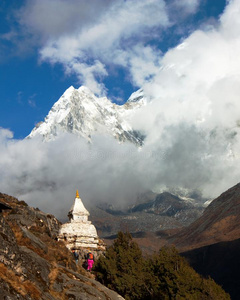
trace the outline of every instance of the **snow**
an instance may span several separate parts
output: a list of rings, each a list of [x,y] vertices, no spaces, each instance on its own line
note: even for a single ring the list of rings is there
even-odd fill
[[[132,93],[127,102],[134,102],[138,101],[144,97],[144,94],[142,89],[137,90],[136,92]]]
[[[71,85],[53,106],[44,121],[39,125],[34,128],[28,137],[33,138],[36,136],[42,136],[44,141],[49,141],[55,139],[60,132],[70,132],[88,139],[95,132],[100,132],[109,134],[122,141],[127,140],[136,143],[137,140],[133,133],[133,129],[129,121],[139,107],[143,105],[145,100],[144,95],[142,90],[133,93],[126,104],[121,106],[115,104],[105,97],[98,98],[91,92],[89,88],[82,86],[76,89]]]
[[[204,202],[203,207],[206,207],[214,200],[212,199],[209,200]]]

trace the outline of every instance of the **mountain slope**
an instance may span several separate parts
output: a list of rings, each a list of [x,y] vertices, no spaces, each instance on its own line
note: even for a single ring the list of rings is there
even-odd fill
[[[240,260],[239,256],[240,248],[240,182],[222,194],[208,206],[202,216],[189,226],[171,238],[168,242],[173,242],[187,259],[193,268],[199,273],[205,276],[210,276],[228,292],[233,300],[239,299],[240,287],[240,274],[239,276]]]
[[[38,124],[27,137],[32,138],[38,136],[42,136],[45,141],[49,141],[55,139],[59,134],[67,132],[75,134],[83,137],[89,141],[91,140],[91,135],[95,133],[108,134],[119,140],[120,142],[129,141],[137,145],[142,145],[143,141],[143,137],[140,133],[133,130],[130,124],[131,117],[136,109],[145,103],[145,99],[141,91],[134,93],[130,98],[128,102],[121,106],[120,106],[109,101],[106,97],[98,98],[86,87],[82,86],[78,90],[71,86],[60,98],[53,106],[44,121]]]
[[[222,242],[210,245],[182,253],[182,254],[188,261],[193,268],[199,273],[205,277],[209,276],[214,279],[214,281],[223,287],[225,291],[229,293],[232,300],[238,300],[240,292],[240,275],[239,271],[240,267],[240,258],[239,254],[240,250],[240,239],[233,240],[235,241]]]
[[[127,210],[123,210],[115,209],[114,206],[104,205],[97,207],[89,207],[90,214],[90,218],[96,226],[100,236],[105,238],[117,234],[118,231],[129,231],[131,234],[139,232],[155,232],[168,229],[179,228],[187,226],[201,216],[203,209],[202,207],[197,207],[190,202],[183,200],[178,197],[166,192],[160,194],[156,194],[148,192],[141,195],[136,204]]]
[[[205,210],[202,216],[199,218],[189,226],[183,229],[177,236],[172,238],[171,241],[173,243],[180,249],[183,251],[201,247],[219,242],[226,241],[231,241],[236,239],[240,237],[240,183],[239,183],[228,190],[215,199],[211,203]]]
[[[118,300],[123,298],[93,279],[91,274],[88,274],[80,265],[76,265],[72,254],[65,246],[62,242],[56,241],[56,235],[59,229],[60,223],[55,217],[28,206],[25,202],[19,201],[15,198],[0,193],[0,202],[7,205],[9,209],[3,208],[3,212],[0,212],[0,291],[1,299],[22,300],[37,300],[35,299],[49,300],[60,299],[58,300],[77,299],[87,300],[98,299],[106,300],[107,299]]]

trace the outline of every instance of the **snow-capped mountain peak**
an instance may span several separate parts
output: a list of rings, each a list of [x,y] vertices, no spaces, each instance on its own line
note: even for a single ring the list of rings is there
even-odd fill
[[[70,86],[52,107],[44,121],[40,123],[33,129],[28,138],[33,138],[36,136],[42,136],[44,141],[49,141],[55,139],[60,134],[65,132],[72,133],[90,140],[92,134],[97,133],[110,134],[120,141],[130,141],[137,145],[142,145],[143,137],[138,132],[134,131],[131,125],[131,118],[134,114],[136,110],[144,104],[144,96],[142,91],[137,92],[130,97],[126,104],[120,106],[113,103],[105,97],[97,98],[87,87],[83,86],[77,89],[72,86]]]
[[[130,103],[130,102],[133,103],[141,101],[139,100],[144,101],[146,99],[144,95],[143,89],[140,89],[135,92],[133,93],[132,94],[129,98],[127,102]]]

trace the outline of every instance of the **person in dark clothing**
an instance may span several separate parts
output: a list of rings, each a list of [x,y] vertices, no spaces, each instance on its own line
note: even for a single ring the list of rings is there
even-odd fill
[[[72,252],[75,259],[76,263],[78,263],[79,255],[77,251],[73,249]]]

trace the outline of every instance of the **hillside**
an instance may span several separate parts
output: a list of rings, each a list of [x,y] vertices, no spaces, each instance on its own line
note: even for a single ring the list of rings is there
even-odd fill
[[[67,249],[64,244],[56,239],[60,224],[60,222],[52,215],[44,213],[38,209],[30,207],[23,201],[19,201],[15,198],[4,194],[0,194],[0,225],[0,256],[1,260],[0,265],[0,287],[1,295],[7,299],[30,299],[77,299],[81,300],[96,299],[122,299],[119,295],[99,283],[93,279],[93,275],[88,273],[79,265],[77,266],[71,253]],[[140,243],[140,247],[148,249],[149,246],[157,250],[167,241],[172,232],[163,231],[161,236],[159,231],[157,234],[140,232],[134,234],[134,240]],[[206,276],[212,271],[204,268],[198,271]],[[192,263],[195,263],[196,269],[198,262],[192,258]],[[152,239],[153,244],[149,245]],[[235,284],[233,288],[235,292]]]
[[[212,201],[210,205],[206,208],[202,216],[195,221],[176,235],[171,238],[170,242],[174,243],[182,251],[186,251],[192,249],[197,248],[216,243],[226,241],[231,241],[240,238],[240,183],[239,183],[220,195],[219,197]]]
[[[201,217],[187,227],[168,237],[163,242],[170,244],[175,244],[196,271],[204,276],[210,276],[229,293],[232,300],[238,300],[240,291],[240,277],[239,273],[240,263],[239,255],[240,249],[240,182],[215,199],[211,203],[205,210]]]
[[[2,212],[0,212],[0,283],[1,299],[21,300],[26,299],[37,299],[50,300],[59,299],[63,300],[72,299],[80,300],[100,299],[104,300],[109,299],[121,299],[121,297],[98,282],[91,278],[91,274],[88,274],[81,266],[77,266],[72,255],[65,246],[64,244],[56,240],[56,235],[59,229],[60,223],[55,217],[28,206],[24,201],[19,201],[15,198],[8,196],[4,194],[0,194],[0,199]]]
[[[235,239],[237,240],[226,242],[222,242],[210,245],[189,251],[182,253],[182,254],[188,261],[193,268],[200,274],[206,277],[210,276],[216,282],[224,288],[224,290],[230,294],[232,300],[238,300],[240,292],[240,275],[239,271],[240,267],[240,258],[239,254],[240,250],[240,239]]]

